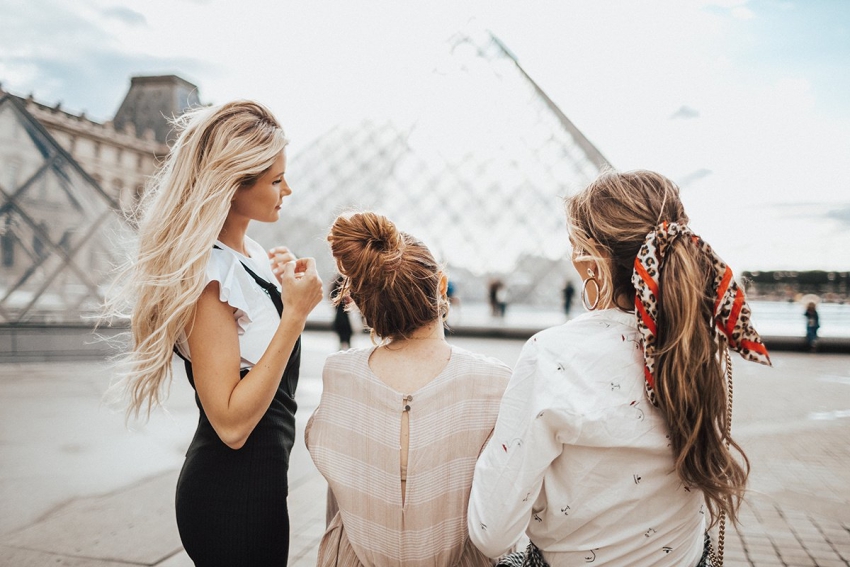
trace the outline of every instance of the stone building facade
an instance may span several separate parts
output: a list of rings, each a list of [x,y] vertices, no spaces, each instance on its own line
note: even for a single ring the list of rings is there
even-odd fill
[[[75,114],[62,109],[61,104],[51,105],[36,101],[32,95],[22,99],[26,109],[83,168],[97,183],[125,209],[135,203],[143,192],[145,184],[167,152],[168,135],[171,128],[166,117],[180,116],[187,108],[200,105],[196,86],[175,75],[160,76],[140,76],[132,78],[130,87],[113,120],[98,122],[87,117],[85,113]],[[8,94],[0,86],[0,96]]]

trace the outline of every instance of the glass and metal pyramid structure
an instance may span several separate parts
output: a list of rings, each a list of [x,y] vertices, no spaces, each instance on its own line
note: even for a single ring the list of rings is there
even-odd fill
[[[610,164],[533,80],[503,43],[488,31],[475,34],[459,34],[449,40],[446,55],[428,75],[428,94],[394,115],[336,127],[290,157],[287,177],[295,192],[285,203],[280,222],[253,230],[262,243],[287,245],[300,256],[316,256],[323,277],[331,278],[335,268],[324,237],[336,214],[348,209],[375,210],[387,215],[402,229],[424,240],[447,267],[463,299],[484,300],[487,278],[498,277],[507,282],[514,302],[556,305],[570,270],[562,198],[587,184]]]
[[[118,212],[118,204],[98,185],[27,111],[21,101],[11,95],[4,95],[0,100],[0,324],[92,324],[86,317],[98,314],[110,268],[117,263],[119,247],[114,245],[121,234],[127,234],[127,227]]]

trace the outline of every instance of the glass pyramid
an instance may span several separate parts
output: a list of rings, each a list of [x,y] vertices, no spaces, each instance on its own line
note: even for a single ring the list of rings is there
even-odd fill
[[[28,112],[17,98],[7,94],[0,101],[0,323],[81,323],[84,318],[98,314],[109,272],[118,259],[118,249],[113,244],[121,234],[127,234],[126,226],[117,211],[119,207]]]
[[[500,277],[507,283],[514,302],[555,306],[560,300],[560,291],[570,271],[562,198],[590,182],[609,163],[531,79],[508,49],[488,31],[475,35],[459,34],[449,40],[444,58],[428,73],[428,96],[389,116],[336,127],[290,157],[287,171],[294,194],[285,201],[280,222],[251,229],[265,245],[286,244],[300,256],[315,256],[323,278],[331,280],[335,268],[324,237],[336,214],[351,209],[371,209],[385,214],[402,229],[424,240],[448,269],[462,299],[485,300],[487,278]]]

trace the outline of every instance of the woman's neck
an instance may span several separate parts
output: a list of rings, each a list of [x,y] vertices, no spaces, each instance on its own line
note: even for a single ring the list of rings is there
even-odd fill
[[[396,339],[374,350],[371,355],[368,363],[374,374],[382,381],[397,392],[411,394],[427,384],[443,371],[451,358],[452,349],[445,339],[442,322],[438,320],[433,323],[422,327],[403,339]]]
[[[236,218],[232,215],[228,215],[218,236],[218,240],[228,247],[244,255],[249,256],[244,241],[249,221],[249,219]]]
[[[445,342],[445,333],[442,321],[438,320],[417,329],[404,338],[393,339],[386,347],[391,350],[430,348],[426,345],[442,342]]]

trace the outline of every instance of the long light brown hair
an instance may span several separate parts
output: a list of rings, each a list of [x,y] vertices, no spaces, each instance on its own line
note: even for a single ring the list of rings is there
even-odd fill
[[[348,293],[375,334],[384,339],[403,339],[414,331],[448,315],[448,300],[440,291],[440,281],[443,273],[430,251],[423,243],[407,233],[402,232],[385,216],[372,212],[341,214],[334,222],[327,238],[340,272],[345,278],[338,295],[333,299],[338,304]]]
[[[727,346],[717,332],[713,318],[715,293],[712,289],[713,275],[710,261],[689,238],[674,239],[666,254],[659,278],[656,390],[658,406],[668,425],[677,474],[685,484],[702,489],[713,525],[723,510],[735,522],[750,470],[749,461],[740,446],[727,435],[727,400],[724,362]],[[631,279],[635,259],[648,233],[663,221],[687,224],[689,219],[680,200],[678,187],[666,177],[650,171],[605,172],[580,193],[567,199],[566,206],[570,235],[576,249],[582,252],[578,259],[596,262],[600,282],[599,305],[612,304],[625,311],[633,308],[635,292]]]
[[[202,108],[187,112],[176,121],[179,134],[162,167],[149,184],[136,216],[139,231],[136,256],[124,266],[117,279],[117,291],[110,299],[106,309],[113,317],[130,310],[132,347],[120,366],[122,377],[112,391],[129,396],[128,415],[138,416],[141,410],[160,404],[170,383],[173,347],[180,333],[191,324],[195,305],[203,290],[205,269],[214,243],[222,228],[236,190],[252,186],[272,165],[287,143],[282,128],[268,109],[252,101],[236,101],[219,106]]]

